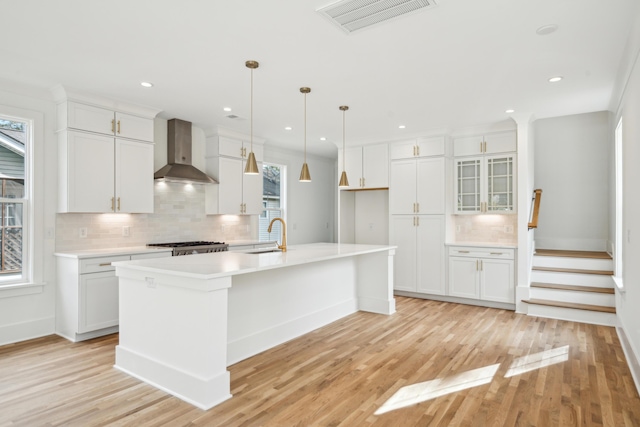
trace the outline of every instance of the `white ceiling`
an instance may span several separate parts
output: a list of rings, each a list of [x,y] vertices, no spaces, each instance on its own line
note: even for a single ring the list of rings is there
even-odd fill
[[[438,6],[347,35],[315,11],[333,0],[120,0],[98,1],[76,0],[0,0],[4,16],[0,29],[0,77],[46,89],[59,84],[101,95],[159,108],[163,118],[180,118],[206,130],[220,126],[249,134],[250,72],[244,65],[246,60],[258,60],[261,66],[254,72],[254,134],[272,144],[301,150],[303,142],[303,97],[298,88],[308,85],[312,90],[307,99],[308,149],[313,153],[333,157],[342,141],[342,115],[337,106],[349,105],[346,115],[347,145],[394,140],[508,120],[507,108],[542,118],[608,109],[625,43],[639,9],[638,0],[437,0]],[[558,24],[557,32],[539,37],[535,29],[548,24]],[[225,105],[243,119],[228,120]],[[547,79],[558,74],[565,77],[560,83],[550,84]],[[150,90],[140,86],[141,80],[155,83]]]

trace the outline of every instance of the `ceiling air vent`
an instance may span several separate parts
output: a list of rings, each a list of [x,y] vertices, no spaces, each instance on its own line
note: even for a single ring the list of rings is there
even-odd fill
[[[343,0],[317,10],[321,14],[329,19],[347,33],[349,33],[410,13],[423,9],[430,8],[437,5],[435,0]]]

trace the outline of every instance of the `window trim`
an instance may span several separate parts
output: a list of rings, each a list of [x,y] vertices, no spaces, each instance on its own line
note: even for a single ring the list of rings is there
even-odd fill
[[[259,216],[258,221],[258,241],[260,238],[261,233],[260,230],[260,219],[268,218],[267,211],[282,211],[280,216],[286,223],[287,219],[287,196],[286,198],[287,190],[287,165],[279,163],[265,161],[262,166],[275,166],[280,168],[280,207],[277,209],[273,209],[265,208]],[[261,197],[264,205],[264,187],[263,189],[263,193]]]
[[[25,145],[25,194],[23,206],[23,261],[21,278],[0,282],[1,297],[25,295],[43,292],[43,282],[44,248],[45,243],[43,230],[44,216],[44,126],[45,120],[42,112],[0,104],[0,116],[7,119],[27,123],[28,127],[28,135]],[[43,244],[35,244],[36,240]]]

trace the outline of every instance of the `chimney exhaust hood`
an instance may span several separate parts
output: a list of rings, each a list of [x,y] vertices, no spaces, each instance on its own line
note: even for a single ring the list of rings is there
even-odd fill
[[[167,140],[168,150],[168,164],[157,171],[154,175],[154,179],[175,182],[206,184],[217,184],[218,182],[193,166],[192,163],[192,129],[191,122],[177,119],[172,119],[168,121],[168,136]]]

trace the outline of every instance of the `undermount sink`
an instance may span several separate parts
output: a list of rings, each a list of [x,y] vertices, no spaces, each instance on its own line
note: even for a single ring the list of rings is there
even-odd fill
[[[262,250],[258,250],[250,252],[246,252],[246,253],[251,254],[258,254],[269,253],[282,252],[282,250],[280,249],[264,249]]]

